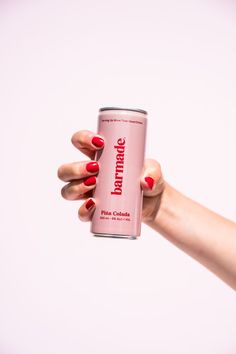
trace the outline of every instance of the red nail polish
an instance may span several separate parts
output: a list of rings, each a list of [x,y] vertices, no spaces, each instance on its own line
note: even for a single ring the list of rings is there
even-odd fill
[[[96,177],[94,176],[90,176],[92,177],[88,177],[88,178],[84,180],[84,184],[87,186],[90,186],[96,184]]]
[[[97,162],[90,162],[86,164],[86,170],[89,172],[93,173],[98,172],[99,168],[99,166]]]
[[[149,188],[152,189],[154,184],[154,179],[151,177],[145,177],[145,180]]]
[[[93,136],[92,143],[95,147],[99,148],[103,147],[104,143],[104,140],[102,138],[95,136],[94,138]]]
[[[87,210],[91,209],[95,204],[95,202],[91,199],[90,199],[86,202],[85,206]]]

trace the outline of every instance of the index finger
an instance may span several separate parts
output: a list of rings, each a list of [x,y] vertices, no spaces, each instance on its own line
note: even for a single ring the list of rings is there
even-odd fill
[[[93,159],[96,151],[102,149],[104,145],[104,139],[99,135],[88,130],[82,130],[77,132],[72,136],[71,141],[73,145],[90,158]]]

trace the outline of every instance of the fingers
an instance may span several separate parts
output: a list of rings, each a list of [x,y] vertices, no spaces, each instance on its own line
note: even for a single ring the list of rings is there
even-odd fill
[[[96,205],[95,203],[95,199],[91,198],[89,198],[83,203],[79,209],[78,215],[80,220],[83,221],[90,221],[95,210]]]
[[[76,180],[69,183],[62,188],[61,193],[64,198],[68,200],[75,200],[84,199],[88,194],[90,192],[95,188],[96,184],[96,176],[92,176],[88,177],[83,180]]]
[[[69,183],[62,188],[61,194],[65,199],[70,200],[77,200],[82,199],[86,197],[88,193],[94,189],[96,185],[96,175],[99,170],[99,164],[95,161],[91,161],[87,162],[76,162],[69,164],[62,165],[58,170],[58,177],[62,180]]]
[[[102,149],[104,145],[104,139],[100,136],[88,130],[82,130],[77,132],[72,136],[71,141],[73,145],[77,148],[83,153],[89,157],[89,158],[94,159],[95,153],[98,150]]]
[[[145,162],[143,172],[141,179],[141,185],[143,189],[145,197],[151,196],[149,197],[154,196],[159,194],[163,191],[164,187],[164,181],[160,165],[157,161],[148,158]],[[79,210],[78,215],[81,221],[91,221],[94,212],[96,207],[96,202],[94,198],[89,198],[82,204]],[[146,211],[143,215],[144,217],[146,212],[147,215],[151,214],[146,206]],[[144,203],[148,204],[149,198],[145,198]],[[149,208],[152,212],[152,207],[150,204]],[[155,199],[153,199],[153,200],[155,204]]]
[[[156,160],[150,159],[146,159],[145,162],[143,172],[141,178],[141,185],[144,192],[144,196],[155,196],[159,194],[163,191],[164,187],[164,180],[161,169],[160,165]]]
[[[82,162],[76,162],[68,164],[65,164],[59,167],[58,172],[58,176],[62,181],[67,182],[75,180],[78,180],[98,173],[99,171],[99,165],[97,161],[84,161]]]

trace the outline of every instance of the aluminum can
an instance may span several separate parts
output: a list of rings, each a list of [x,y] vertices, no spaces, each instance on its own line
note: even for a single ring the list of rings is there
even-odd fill
[[[143,193],[140,184],[140,179],[144,163],[145,148],[147,121],[147,112],[140,109],[109,107],[105,107],[99,109],[98,123],[98,127],[97,131],[104,139],[105,144],[103,149],[97,152],[95,158],[98,162],[100,167],[97,179],[97,184],[93,196],[96,200],[96,208],[92,218],[91,231],[95,236],[103,236],[134,239],[141,235],[141,222]]]

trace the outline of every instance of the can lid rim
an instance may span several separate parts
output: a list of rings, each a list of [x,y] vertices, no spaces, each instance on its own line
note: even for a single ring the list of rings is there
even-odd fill
[[[138,112],[143,114],[147,114],[147,111],[140,109],[132,108],[128,108],[112,107],[103,107],[99,109],[100,113],[101,111],[112,110],[120,110],[131,111]]]

